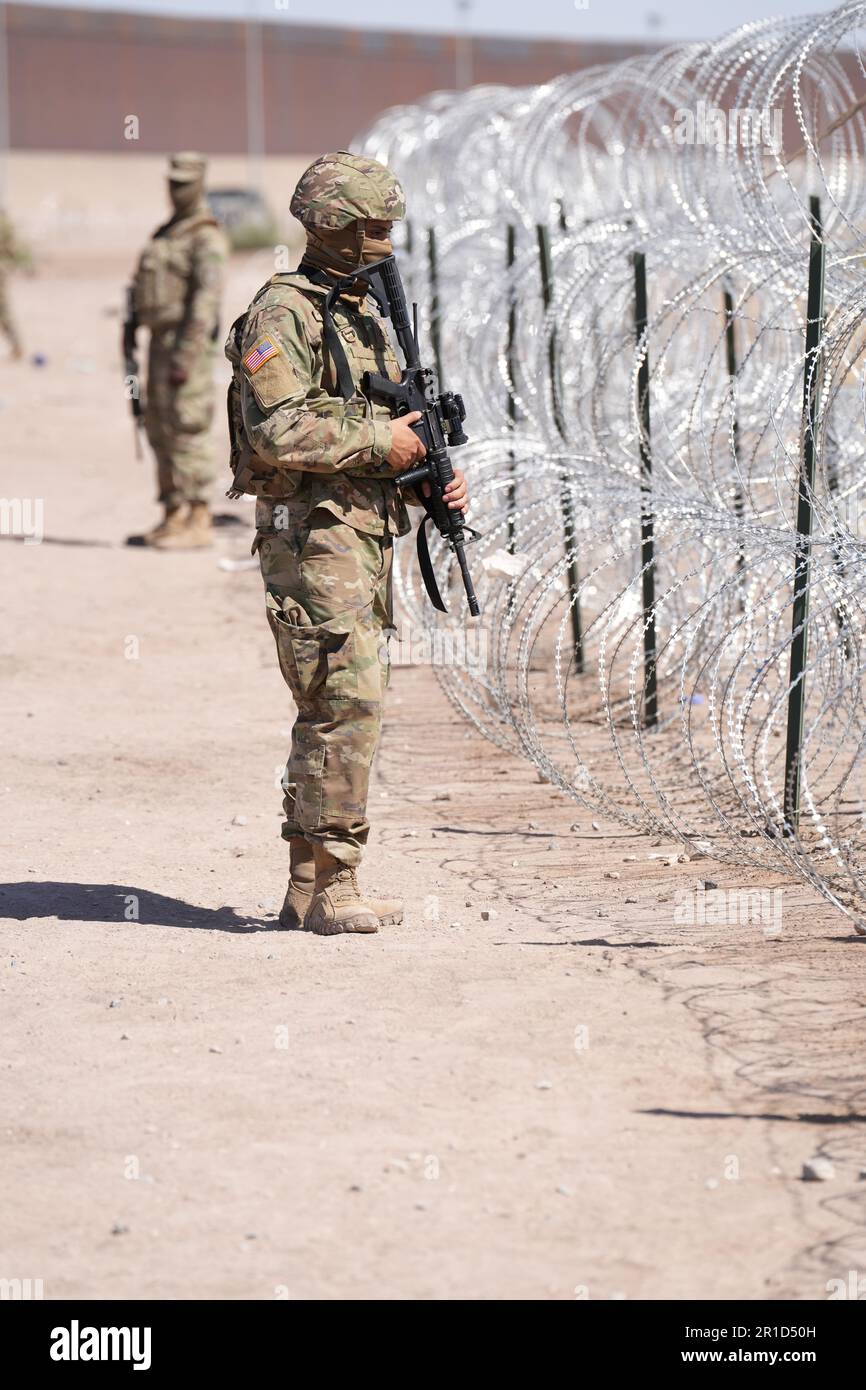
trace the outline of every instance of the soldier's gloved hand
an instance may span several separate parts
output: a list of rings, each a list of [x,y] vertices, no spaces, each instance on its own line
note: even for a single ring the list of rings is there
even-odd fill
[[[188,373],[182,368],[178,367],[174,367],[170,369],[169,378],[171,386],[180,386],[185,384],[188,379]]]
[[[410,426],[421,418],[421,411],[415,411],[391,420],[392,445],[386,461],[395,472],[403,471],[422,459],[426,453],[426,448]]]

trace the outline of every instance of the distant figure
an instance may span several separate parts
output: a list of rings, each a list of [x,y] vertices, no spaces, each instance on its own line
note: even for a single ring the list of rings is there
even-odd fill
[[[212,522],[209,498],[215,472],[209,437],[214,408],[213,372],[221,295],[229,246],[205,199],[206,161],[201,155],[187,152],[172,156],[168,176],[169,195],[174,212],[169,221],[157,229],[141,256],[131,289],[131,317],[126,329],[132,336],[139,325],[151,329],[144,420],[146,434],[157,461],[159,499],[165,514],[154,530],[129,540],[165,550],[198,548],[212,544]]]
[[[10,221],[5,211],[0,208],[0,327],[10,346],[11,359],[19,360],[24,356],[20,336],[8,297],[8,272],[19,267],[28,267],[30,263],[29,253],[17,241]]]

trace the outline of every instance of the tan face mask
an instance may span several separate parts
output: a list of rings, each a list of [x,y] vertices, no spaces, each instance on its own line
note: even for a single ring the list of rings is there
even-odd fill
[[[169,183],[169,195],[173,210],[176,215],[182,216],[192,211],[202,202],[204,194],[204,187],[201,181],[196,180],[192,182],[185,182]]]
[[[361,260],[364,265],[371,264],[393,253],[393,247],[390,238],[376,239],[365,234],[363,239],[361,255]]]
[[[392,244],[389,238],[379,240],[371,237],[363,231],[365,224],[359,220],[345,227],[331,230],[308,230],[304,260],[335,275],[347,276],[360,265],[368,265],[392,253]],[[359,281],[358,292],[364,292],[367,286]]]

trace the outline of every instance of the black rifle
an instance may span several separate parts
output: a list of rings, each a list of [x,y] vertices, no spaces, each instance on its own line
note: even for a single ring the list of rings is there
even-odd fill
[[[141,459],[142,455],[140,434],[143,423],[136,341],[138,322],[135,308],[133,287],[129,286],[126,292],[126,319],[123,326],[122,350],[124,361],[124,369],[126,380],[132,378],[133,390],[130,399],[131,408],[135,429],[135,438],[136,458]]]
[[[427,514],[417,529],[417,549],[419,564],[429,598],[438,611],[447,611],[438,587],[429,554],[426,525],[430,519],[457,556],[471,616],[479,617],[480,609],[464,551],[468,539],[476,539],[477,533],[464,524],[462,511],[449,508],[444,499],[445,488],[455,475],[447,451],[468,441],[461,425],[466,416],[462,397],[449,391],[436,393],[434,368],[421,366],[416,334],[410,322],[406,298],[393,254],[352,274],[366,280],[384,318],[390,317],[406,363],[399,382],[365,371],[361,384],[365,394],[373,394],[389,403],[398,417],[419,410],[422,418],[410,426],[427,448],[423,462],[394,477],[398,488],[413,487]],[[424,497],[420,484],[429,483],[430,497]]]

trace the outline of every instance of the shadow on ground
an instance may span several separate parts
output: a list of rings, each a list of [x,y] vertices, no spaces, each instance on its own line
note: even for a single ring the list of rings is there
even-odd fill
[[[144,889],[114,884],[94,884],[48,881],[26,881],[0,884],[0,919],[26,920],[36,918],[57,918],[63,921],[98,922],[110,925],[130,922],[148,925],[240,932],[273,929],[273,925],[259,918],[247,917],[228,907],[206,908]]]

